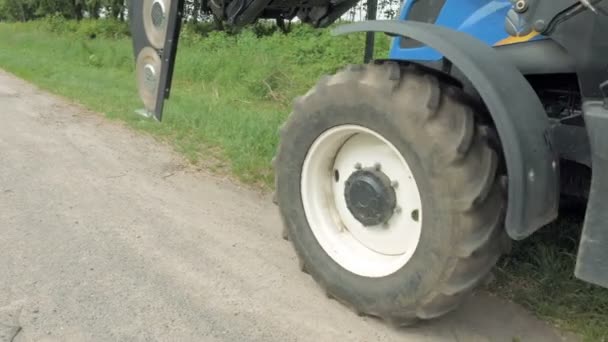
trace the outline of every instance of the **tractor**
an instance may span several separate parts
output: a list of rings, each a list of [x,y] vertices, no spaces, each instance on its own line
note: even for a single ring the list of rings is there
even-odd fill
[[[362,315],[377,317],[395,326],[406,326],[445,315],[459,306],[474,290],[484,283],[502,254],[507,253],[513,240],[522,240],[556,219],[564,202],[575,199],[584,203],[586,211],[578,250],[575,277],[608,288],[608,13],[602,0],[404,0],[397,20],[371,20],[337,25],[332,32],[337,35],[353,33],[386,34],[392,39],[389,57],[346,67],[333,75],[322,77],[310,91],[294,100],[292,112],[279,131],[280,139],[274,163],[276,192],[274,197],[283,223],[283,237],[292,244],[303,272],[309,273],[327,295]],[[169,97],[183,14],[184,0],[132,0],[129,9],[139,93],[145,107],[141,113],[161,121],[164,103]],[[334,23],[356,4],[357,0],[214,0],[208,3],[215,17],[227,26],[242,27],[262,19],[274,19],[278,23],[294,19],[321,29]]]

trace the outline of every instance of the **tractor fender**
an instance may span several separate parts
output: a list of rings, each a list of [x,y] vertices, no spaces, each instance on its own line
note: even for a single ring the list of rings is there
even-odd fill
[[[419,22],[387,20],[361,22],[339,26],[332,32],[337,35],[359,32],[381,32],[394,36],[408,37],[420,42],[437,51],[450,61],[468,80],[477,91],[484,102],[494,122],[503,150],[508,175],[508,203],[505,223],[507,232],[512,239],[519,240],[528,236],[557,217],[559,200],[559,176],[558,157],[551,144],[550,124],[543,106],[533,89],[517,68],[491,47],[471,35],[435,25]]]

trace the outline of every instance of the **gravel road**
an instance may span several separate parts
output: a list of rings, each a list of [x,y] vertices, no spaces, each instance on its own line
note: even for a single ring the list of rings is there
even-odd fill
[[[334,301],[327,299],[307,274],[300,273],[293,250],[280,236],[280,221],[269,197],[193,168],[168,146],[40,90],[0,70],[0,341],[374,341],[560,341],[561,334],[514,304],[503,301],[484,293],[477,294],[460,310],[446,318],[413,329],[395,330],[371,318],[360,318]]]

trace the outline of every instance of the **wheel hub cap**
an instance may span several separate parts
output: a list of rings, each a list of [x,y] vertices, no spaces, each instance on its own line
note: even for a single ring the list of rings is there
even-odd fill
[[[383,172],[375,169],[367,169],[354,172],[345,183],[345,189],[344,194],[348,209],[355,218],[362,224],[367,227],[379,225],[388,221],[393,214],[396,204],[396,196],[390,180]]]
[[[315,237],[325,252],[338,264],[353,273],[367,277],[382,277],[397,271],[407,263],[414,253],[421,236],[423,211],[420,194],[414,175],[404,157],[394,145],[379,134],[365,127],[354,125],[341,125],[330,128],[317,137],[309,149],[302,168],[301,189],[302,202],[308,223]]]

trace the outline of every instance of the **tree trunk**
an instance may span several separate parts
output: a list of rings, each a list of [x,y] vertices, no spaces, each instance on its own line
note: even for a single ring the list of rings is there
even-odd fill
[[[98,3],[93,3],[89,8],[89,13],[90,17],[94,19],[98,19],[99,17],[99,15],[100,7]]]
[[[215,29],[219,31],[224,31],[223,22],[214,15],[212,15]]]
[[[121,1],[119,0],[113,0],[111,4],[110,13],[111,11],[111,16],[115,19],[120,19],[120,14],[122,10]]]
[[[21,1],[19,1],[19,3],[21,11],[21,21],[24,22],[27,20],[26,17],[26,15],[23,2]]]
[[[73,17],[78,21],[82,20],[83,16],[83,6],[80,1],[76,0],[75,1],[75,3],[73,7],[74,9]]]

